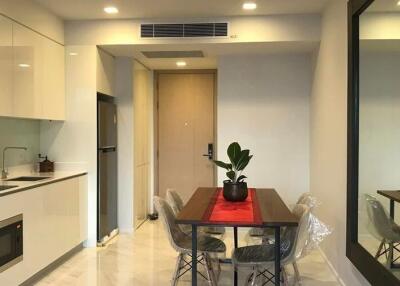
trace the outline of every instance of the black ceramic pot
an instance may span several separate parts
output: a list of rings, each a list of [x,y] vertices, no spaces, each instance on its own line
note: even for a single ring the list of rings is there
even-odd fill
[[[227,180],[225,182],[224,180],[223,195],[226,201],[239,202],[246,200],[248,193],[247,183],[246,182],[232,183],[231,181]]]

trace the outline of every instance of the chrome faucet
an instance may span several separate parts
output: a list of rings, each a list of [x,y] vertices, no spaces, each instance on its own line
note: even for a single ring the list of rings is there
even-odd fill
[[[9,146],[11,147],[5,147],[3,150],[3,157],[2,166],[1,179],[6,179],[8,175],[8,173],[5,169],[5,155],[7,150],[11,149],[24,150],[26,151],[28,149],[25,147],[15,147]]]

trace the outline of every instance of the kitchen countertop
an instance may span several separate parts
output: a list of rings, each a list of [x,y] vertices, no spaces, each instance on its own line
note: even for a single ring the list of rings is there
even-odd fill
[[[13,174],[13,175],[4,180],[0,180],[0,186],[16,186],[16,187],[0,191],[0,197],[20,192],[39,187],[50,184],[69,179],[85,175],[87,174],[87,172],[81,171],[57,171],[50,173],[38,173],[26,172],[17,174]],[[6,181],[8,180],[22,176],[33,177],[50,177],[45,179],[37,181]]]

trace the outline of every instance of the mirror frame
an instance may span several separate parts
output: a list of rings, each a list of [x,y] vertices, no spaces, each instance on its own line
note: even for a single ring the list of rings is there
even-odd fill
[[[347,212],[346,255],[353,264],[372,285],[400,285],[400,281],[387,269],[372,256],[358,241],[358,187],[359,131],[359,18],[362,12],[364,12],[374,0],[350,0],[348,3],[348,117],[347,160]]]

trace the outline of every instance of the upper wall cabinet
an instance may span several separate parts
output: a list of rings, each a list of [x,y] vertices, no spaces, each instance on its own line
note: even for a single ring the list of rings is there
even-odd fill
[[[12,34],[12,22],[8,19],[0,15],[0,114],[6,116],[12,116],[12,111],[13,101],[12,99],[13,87],[12,83],[13,65]]]
[[[40,118],[42,110],[41,101],[41,89],[43,73],[42,71],[44,55],[42,51],[43,47],[42,37],[38,34],[24,27],[14,23],[13,28],[13,47],[14,57],[13,68],[14,72],[13,77],[14,86],[13,99],[13,112],[15,117],[32,118]]]
[[[41,92],[42,115],[41,116],[42,119],[65,120],[65,51],[64,46],[47,39],[43,38],[44,42],[42,49],[45,56],[43,60]]]
[[[14,60],[13,64],[14,72],[14,90],[13,94],[14,104],[14,116],[18,117],[39,119],[56,120],[64,120],[65,116],[65,55],[63,46],[21,25],[13,23],[13,42]]]
[[[63,46],[33,31],[6,18],[0,16],[0,88],[2,92],[0,94],[0,116],[37,119],[54,120],[64,120],[65,116],[65,55]]]
[[[114,89],[114,80],[115,62],[114,57],[100,49],[98,49],[97,64],[97,91],[106,95],[115,96]]]

